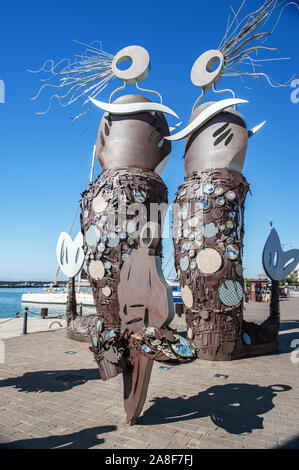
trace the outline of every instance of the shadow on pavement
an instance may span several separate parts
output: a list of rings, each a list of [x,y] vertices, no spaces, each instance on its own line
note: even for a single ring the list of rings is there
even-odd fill
[[[74,386],[81,385],[90,380],[99,380],[101,377],[98,369],[77,369],[75,370],[60,370],[50,371],[52,370],[29,372],[25,373],[21,376],[17,377],[11,377],[0,381],[0,387],[15,387],[21,392],[61,392],[72,389]]]
[[[291,346],[291,344],[294,340],[298,340],[298,345],[299,343],[299,332],[297,331],[285,333],[283,332],[290,330],[299,329],[299,320],[291,320],[289,321],[283,321],[280,325],[280,333],[278,337],[279,345],[279,349],[278,353],[287,353],[293,351],[296,347],[296,345]]]
[[[40,438],[25,439],[7,443],[0,443],[0,449],[51,449],[55,448],[70,449],[87,449],[96,445],[102,444],[106,441],[97,437],[98,434],[106,433],[117,430],[116,426],[99,426],[74,433],[63,435],[57,435]]]
[[[277,449],[299,449],[299,434],[298,436],[294,438],[279,446],[275,447]]]
[[[237,434],[250,433],[255,429],[263,429],[263,417],[259,416],[265,414],[274,407],[273,399],[278,393],[291,390],[290,386],[278,384],[267,387],[256,385],[233,383],[231,384],[213,386],[206,390],[188,398],[182,396],[173,399],[165,397],[152,399],[153,405],[138,419],[138,424],[143,425],[147,425],[171,423],[207,417],[211,419],[214,424],[232,434]]]

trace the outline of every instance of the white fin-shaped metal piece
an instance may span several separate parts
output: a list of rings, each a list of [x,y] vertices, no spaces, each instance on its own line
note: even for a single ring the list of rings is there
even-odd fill
[[[102,102],[94,99],[90,97],[90,99],[94,105],[103,110],[111,114],[118,115],[125,115],[145,112],[148,111],[159,111],[163,113],[171,115],[177,118],[179,118],[177,114],[171,109],[163,104],[151,102],[130,103],[122,104],[118,104]]]
[[[248,103],[248,101],[240,99],[229,98],[212,104],[205,109],[188,125],[182,130],[176,134],[169,136],[165,137],[166,140],[175,141],[180,140],[185,138],[205,124],[206,122],[220,112],[228,108],[239,104]]]
[[[68,233],[62,231],[57,241],[56,252],[57,260],[61,270],[68,278],[75,277],[79,273],[83,266],[84,262],[83,240],[83,236],[81,230],[77,235],[73,241]]]
[[[248,131],[248,138],[252,137],[254,135],[264,126],[267,121],[265,121],[261,123],[253,128],[249,130]]]
[[[170,134],[176,130],[182,123],[182,121],[177,124],[173,126],[169,127],[169,130]]]
[[[167,164],[170,157],[170,154],[162,160],[157,166],[155,169],[155,173],[161,176]]]

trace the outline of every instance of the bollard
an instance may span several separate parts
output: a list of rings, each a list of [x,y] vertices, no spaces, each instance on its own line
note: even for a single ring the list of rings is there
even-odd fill
[[[80,303],[79,310],[79,316],[81,316],[82,318],[83,310],[82,303]]]
[[[27,334],[27,325],[28,311],[28,307],[25,307],[24,312],[24,316],[23,329],[23,333],[22,333],[23,335]]]
[[[20,317],[20,313],[18,312],[16,312],[16,318],[19,318]]]
[[[41,316],[43,319],[47,317],[48,315],[48,308],[41,308]]]
[[[181,317],[183,314],[183,303],[176,303],[174,304],[175,314],[176,314]]]

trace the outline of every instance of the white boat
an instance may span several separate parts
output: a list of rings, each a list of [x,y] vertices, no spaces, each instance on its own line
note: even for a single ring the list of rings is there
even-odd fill
[[[172,289],[174,303],[182,303],[181,291],[179,281],[175,279],[173,280],[167,279],[169,280],[166,280],[168,284]]]
[[[67,299],[67,292],[42,292],[38,293],[27,293],[22,295],[22,304],[39,304],[44,306],[47,305],[51,306],[56,305],[66,305]],[[76,292],[76,301],[78,305],[82,305],[84,307],[94,307],[94,300],[92,292]],[[180,287],[178,280],[167,280],[168,285],[172,288],[174,303],[182,303]]]
[[[22,295],[22,304],[26,304],[59,305],[66,305],[67,299],[67,292],[54,292],[44,293],[27,293]],[[87,307],[94,307],[94,301],[92,293],[86,292],[87,293],[80,292],[76,292],[76,301],[78,305],[82,304],[82,306]]]

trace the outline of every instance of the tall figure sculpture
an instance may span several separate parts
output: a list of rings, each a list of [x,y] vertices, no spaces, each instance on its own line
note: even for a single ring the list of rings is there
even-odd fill
[[[202,93],[195,103],[187,127],[176,134],[166,138],[171,141],[185,139],[185,151],[184,160],[186,175],[184,182],[179,188],[175,199],[174,210],[173,230],[175,265],[180,282],[189,339],[194,345],[198,358],[213,360],[229,360],[249,354],[244,348],[243,327],[243,309],[244,285],[242,261],[244,226],[244,203],[249,186],[242,172],[249,139],[263,126],[264,122],[251,130],[247,130],[245,120],[236,107],[246,101],[236,98],[232,90],[216,90],[216,84],[223,75],[250,76],[257,78],[262,75],[272,84],[271,79],[265,74],[256,73],[254,67],[256,59],[251,57],[252,53],[266,48],[261,45],[271,33],[264,32],[260,29],[278,5],[276,1],[267,1],[261,8],[246,17],[238,23],[240,10],[228,27],[224,39],[217,50],[210,50],[202,54],[195,62],[191,71],[191,80],[194,85],[201,87]],[[233,98],[199,104],[206,92],[211,89],[215,93],[232,92]],[[239,69],[247,63],[253,64],[253,71],[247,72]]]
[[[83,247],[88,277],[93,293],[97,314],[79,319],[74,310],[73,317],[68,319],[68,338],[83,340],[88,336],[92,342],[91,348],[104,381],[123,372],[124,384],[124,400],[127,422],[133,424],[141,412],[146,396],[153,360],[168,362],[184,362],[194,358],[195,354],[191,344],[168,327],[174,315],[174,307],[171,288],[167,284],[162,273],[161,263],[162,249],[160,235],[164,214],[167,208],[167,189],[159,175],[171,150],[171,143],[164,138],[170,134],[164,113],[178,117],[171,109],[163,105],[161,96],[155,92],[160,98],[159,104],[139,95],[125,95],[111,103],[111,98],[116,92],[124,89],[127,84],[135,84],[139,91],[138,83],[148,76],[150,69],[149,53],[141,46],[130,46],[123,49],[114,57],[100,51],[98,55],[68,67],[62,71],[63,85],[70,87],[81,95],[84,88],[92,103],[105,112],[99,127],[96,149],[96,155],[104,172],[82,193],[81,206],[81,228],[83,236]],[[95,98],[104,85],[117,76],[124,84],[110,95],[109,103],[99,101]],[[59,261],[63,256],[63,235],[59,241],[57,251]],[[132,63],[127,70],[120,70],[119,63],[129,59]],[[76,262],[70,273],[70,287],[72,288]],[[70,295],[69,309],[75,306],[74,297]],[[89,86],[96,76],[96,85]]]

